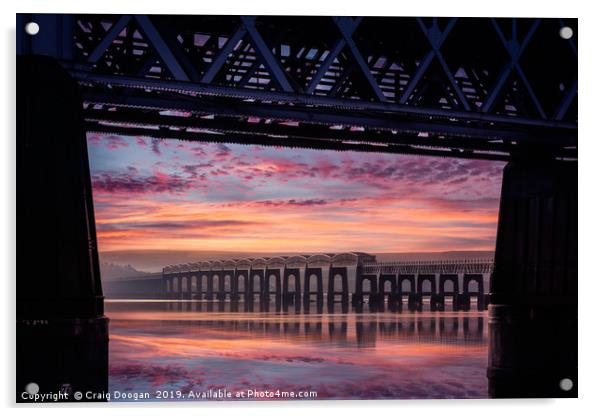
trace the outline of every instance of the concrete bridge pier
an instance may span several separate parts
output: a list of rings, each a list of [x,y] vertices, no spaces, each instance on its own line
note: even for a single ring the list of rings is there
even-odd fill
[[[485,301],[485,295],[479,295],[477,301],[477,310],[481,311],[488,310],[487,305]]]
[[[457,296],[457,310],[465,311],[469,311],[470,309],[471,303],[470,296],[467,294],[463,293],[459,293]]]
[[[439,293],[432,293],[430,299],[430,307],[432,311],[443,311],[444,309],[445,303],[445,299],[443,294]]]
[[[363,304],[363,295],[359,293],[353,293],[352,296],[351,302],[353,306],[358,306]]]
[[[370,293],[369,296],[368,303],[371,305],[380,306],[384,304],[384,294],[377,292],[375,293]]]
[[[94,215],[82,102],[77,84],[54,59],[37,56],[17,56],[16,144],[18,188],[16,198],[19,232],[16,239],[18,272],[16,284],[16,402],[22,402],[21,394],[28,383],[35,382],[39,387],[39,394],[56,393],[60,391],[92,391],[104,394],[108,392],[108,319],[104,314],[104,300],[100,277]],[[52,38],[50,21],[47,34]],[[37,258],[34,265],[31,260],[34,254]]]
[[[411,292],[409,293],[408,294],[408,310],[411,311],[416,311],[421,310],[422,302],[422,296],[415,292]]]
[[[495,397],[577,397],[577,163],[538,159],[537,155],[531,154],[506,165],[504,172],[496,246],[495,267],[492,277],[491,302],[489,309],[490,341],[488,375],[490,396]],[[561,390],[559,382],[566,378],[573,382],[573,388],[568,391]]]
[[[397,293],[388,293],[386,296],[387,305],[389,310],[392,311],[401,311],[402,309],[401,295]]]

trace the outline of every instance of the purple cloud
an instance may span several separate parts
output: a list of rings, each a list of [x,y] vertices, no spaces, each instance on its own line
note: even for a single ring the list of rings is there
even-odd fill
[[[156,174],[148,176],[136,176],[130,171],[127,173],[103,172],[92,176],[92,181],[95,192],[118,193],[131,193],[135,194],[148,193],[182,193],[192,188],[196,181],[174,174],[169,175],[163,174]]]

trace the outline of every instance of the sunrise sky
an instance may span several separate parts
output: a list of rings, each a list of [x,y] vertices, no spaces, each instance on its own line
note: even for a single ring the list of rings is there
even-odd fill
[[[503,163],[409,156],[310,150],[158,140],[135,137],[88,135],[99,247],[101,251],[128,250],[209,250],[271,252],[336,252],[347,251],[390,252],[466,250],[492,250],[494,246]]]

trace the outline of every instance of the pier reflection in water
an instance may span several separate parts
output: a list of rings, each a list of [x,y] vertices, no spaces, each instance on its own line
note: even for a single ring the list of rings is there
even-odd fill
[[[231,391],[254,389],[260,390],[317,391],[317,399],[346,399],[477,398],[487,397],[487,335],[486,312],[401,312],[347,309],[339,304],[323,309],[312,303],[308,309],[293,305],[269,305],[197,301],[107,301],[107,313],[111,319],[110,368],[110,387],[112,391],[153,392],[160,390],[176,390],[184,393],[226,388]]]

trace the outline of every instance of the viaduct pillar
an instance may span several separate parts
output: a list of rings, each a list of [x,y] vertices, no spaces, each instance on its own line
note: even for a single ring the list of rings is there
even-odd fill
[[[577,163],[531,158],[508,163],[504,170],[495,258],[495,269],[492,275],[491,290],[491,304],[489,309],[490,341],[488,374],[490,396],[495,397],[577,397]],[[574,387],[569,391],[562,391],[559,383],[566,378],[572,379]]]

